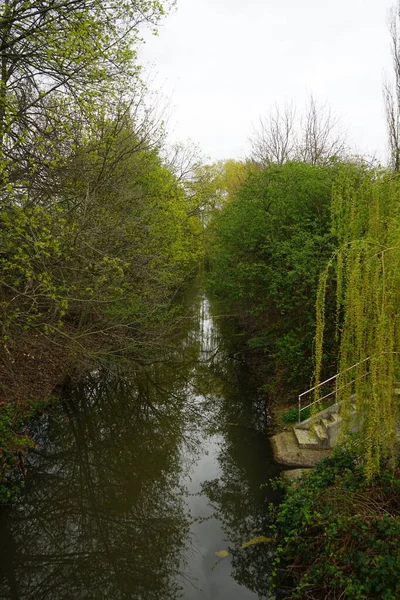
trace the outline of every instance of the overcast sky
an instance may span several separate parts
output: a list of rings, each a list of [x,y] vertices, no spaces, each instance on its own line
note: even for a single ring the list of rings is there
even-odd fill
[[[353,148],[362,154],[386,156],[386,135],[382,96],[382,85],[385,73],[391,73],[390,46],[387,22],[389,9],[394,0],[178,0],[177,10],[166,18],[160,28],[158,37],[146,36],[146,43],[140,53],[140,61],[154,73],[152,88],[161,88],[173,107],[170,123],[173,140],[192,140],[200,145],[203,152],[212,159],[243,158],[249,151],[248,139],[261,116],[266,116],[273,106],[293,102],[300,114],[310,93],[322,104],[328,104],[347,132]]]

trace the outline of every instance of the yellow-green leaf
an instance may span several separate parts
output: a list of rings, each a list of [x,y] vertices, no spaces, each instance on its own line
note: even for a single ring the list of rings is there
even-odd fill
[[[222,558],[229,556],[229,551],[225,550],[221,550],[214,553],[216,554],[216,555]]]
[[[246,542],[241,545],[241,549],[244,549],[250,546],[268,542],[270,542],[272,538],[268,538],[264,536],[258,536]]]

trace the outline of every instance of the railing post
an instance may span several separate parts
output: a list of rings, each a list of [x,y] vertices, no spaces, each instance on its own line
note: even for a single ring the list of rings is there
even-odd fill
[[[335,403],[337,406],[338,402],[338,374],[335,379]]]
[[[302,423],[301,422],[301,395],[299,395],[298,398],[298,424]]]

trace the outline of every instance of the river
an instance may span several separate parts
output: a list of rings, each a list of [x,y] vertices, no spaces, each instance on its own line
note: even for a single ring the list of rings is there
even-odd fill
[[[31,426],[37,447],[30,455],[24,491],[18,503],[0,512],[0,598],[16,600],[176,600],[245,600],[270,598],[269,579],[272,551],[267,542],[241,549],[244,542],[266,534],[268,522],[267,504],[275,499],[275,493],[266,483],[279,474],[279,467],[274,464],[265,431],[266,419],[264,402],[237,350],[240,339],[227,319],[214,315],[209,300],[196,282],[185,301],[187,307],[177,342],[172,345],[164,359],[147,366],[93,372],[64,393],[59,404]],[[230,551],[224,559],[215,554],[222,550]]]

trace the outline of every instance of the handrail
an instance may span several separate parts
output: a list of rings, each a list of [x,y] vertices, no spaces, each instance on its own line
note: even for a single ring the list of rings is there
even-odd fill
[[[335,396],[335,404],[337,404],[338,394],[339,391],[350,385],[359,379],[366,376],[367,373],[358,378],[352,380],[343,386],[338,387],[337,383],[338,377],[371,359],[372,357],[370,356],[354,364],[333,376],[332,376],[324,381],[300,394],[298,397],[298,423],[301,424],[301,412],[306,409],[334,394]],[[335,379],[335,389],[324,396],[312,402],[305,406],[301,406],[302,397],[319,388],[327,384]],[[395,351],[391,353],[394,354],[399,355],[400,353]],[[382,354],[387,354],[390,352],[385,352]]]
[[[335,395],[335,404],[337,404],[338,394],[339,390],[343,389],[358,380],[354,379],[343,386],[339,388],[337,384],[338,377],[344,373],[349,371],[371,359],[371,356],[364,359],[347,368],[341,372],[334,375],[315,386],[309,389],[302,393],[298,397],[298,423],[301,424],[301,413],[302,411],[327,398],[330,396]],[[314,391],[327,384],[332,381],[335,381],[335,389],[324,396],[321,397],[305,406],[301,406],[302,401],[302,397],[309,393]]]

